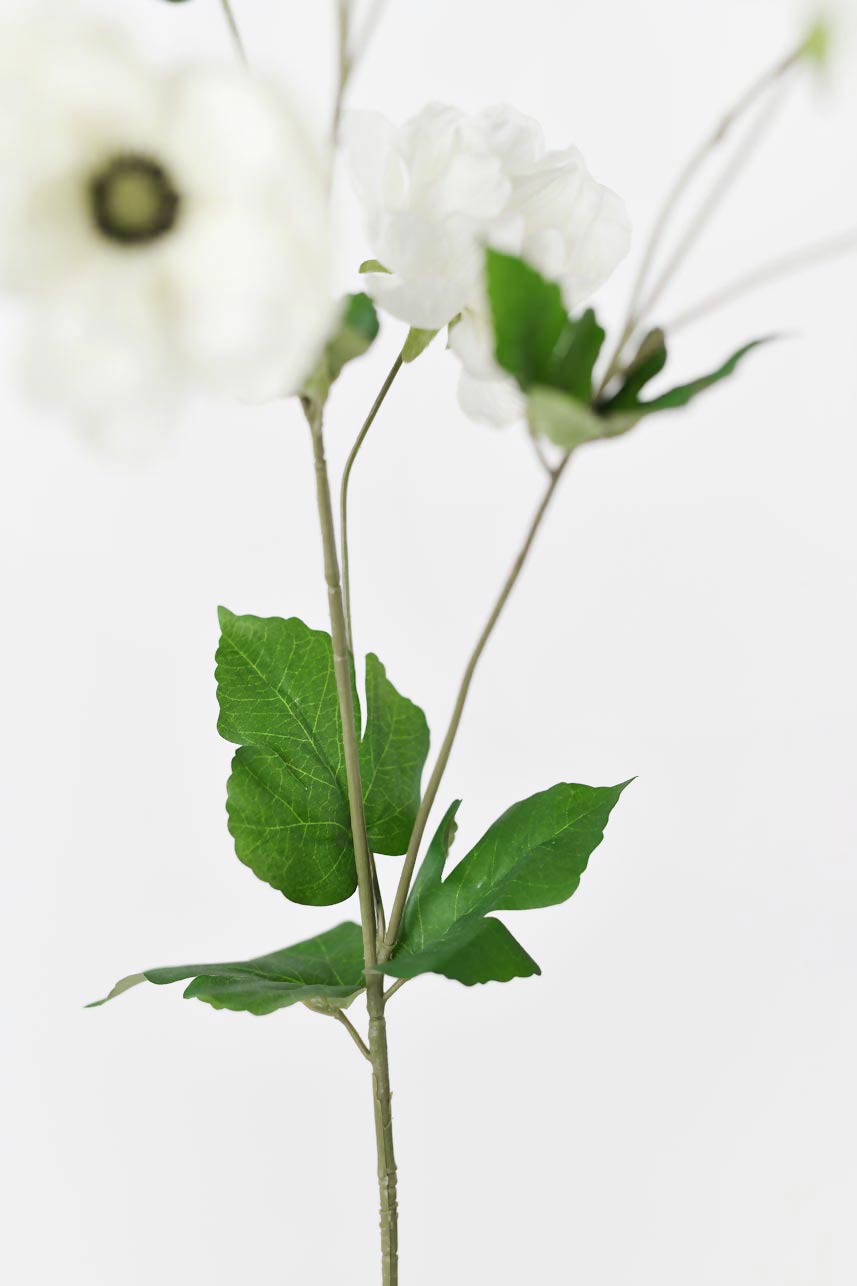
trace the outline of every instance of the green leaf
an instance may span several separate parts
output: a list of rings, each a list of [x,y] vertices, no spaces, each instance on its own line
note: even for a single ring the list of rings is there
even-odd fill
[[[403,361],[407,364],[416,360],[427,348],[439,332],[435,330],[428,330],[416,328],[411,328],[405,342],[402,352]]]
[[[243,962],[189,965],[148,970],[121,980],[104,999],[92,1003],[88,1008],[98,1007],[144,981],[162,986],[191,979],[183,994],[186,999],[195,998],[217,1008],[264,1015],[300,1002],[312,1002],[312,1007],[331,1012],[347,1006],[364,985],[362,932],[357,924],[347,922],[322,934],[283,950]]]
[[[381,273],[386,275],[390,275],[390,270],[388,269],[376,259],[367,259],[360,265],[359,274],[374,273]]]
[[[486,255],[487,284],[495,331],[496,356],[501,367],[513,375],[524,390],[534,383],[550,383],[544,375],[565,328],[567,316],[560,289],[556,284],[549,282],[521,259],[488,248]]]
[[[585,404],[591,402],[593,371],[606,336],[591,309],[575,320],[567,315],[559,286],[546,280],[523,260],[489,249],[487,253],[487,282],[495,332],[496,354],[499,364],[514,376],[524,392],[537,385],[560,390]]]
[[[343,310],[338,328],[328,343],[315,370],[305,385],[303,396],[320,405],[324,404],[332,387],[348,363],[364,355],[371,346],[379,332],[379,323],[376,310],[369,296],[363,293],[349,295],[343,302]]]
[[[360,763],[369,842],[375,852],[390,855],[400,855],[406,852],[420,802],[422,773],[429,750],[429,729],[423,712],[413,703],[399,694],[387,678],[385,668],[374,654],[368,654],[366,664],[367,725],[360,752]]]
[[[697,379],[687,384],[679,386],[648,402],[640,402],[637,409],[646,415],[661,411],[676,409],[686,406],[699,395],[732,375],[743,360],[749,353],[768,341],[763,339],[747,344],[730,357],[724,364],[712,373]]]
[[[357,885],[338,697],[330,635],[310,629],[298,619],[239,617],[220,609],[221,634],[216,671],[221,715],[217,726],[223,738],[238,744],[227,793],[229,825],[238,856],[256,875],[296,902],[323,906],[346,899]],[[419,803],[421,777],[430,742],[424,713],[394,688],[378,658],[370,653],[366,663],[367,725],[359,753],[369,840],[376,852],[395,855],[405,853]],[[361,711],[355,689],[354,700],[358,735]]]
[[[216,660],[221,736],[241,746],[235,756],[227,794],[227,811],[237,856],[259,877],[297,903],[328,906],[352,895],[357,883],[339,710],[330,636],[310,629],[299,620],[236,615],[220,608],[221,638]]]
[[[427,854],[408,901],[399,945],[393,958],[378,968],[392,976],[409,978],[433,971],[469,984],[536,974],[539,968],[500,922],[487,918],[492,912],[543,907],[565,901],[576,891],[590,856],[602,839],[607,820],[627,783],[609,789],[563,783],[512,806],[488,831],[444,881],[443,874],[454,829],[457,804],[450,809]]]
[[[666,366],[668,356],[664,333],[661,329],[655,329],[645,337],[635,357],[626,370],[623,384],[619,391],[607,406],[610,411],[633,409],[639,405],[639,394]]]
[[[811,25],[801,49],[801,54],[807,61],[823,71],[828,65],[830,58],[830,53],[836,34],[834,25],[827,16],[821,16]]]
[[[601,408],[602,417],[609,421],[615,411],[635,412],[639,418],[650,414],[684,407],[702,393],[732,375],[743,360],[748,354],[770,340],[760,339],[743,346],[715,371],[688,383],[677,387],[647,402],[639,401],[639,392],[644,385],[664,368],[667,360],[667,350],[663,343],[645,356],[644,360],[632,368],[619,392]]]

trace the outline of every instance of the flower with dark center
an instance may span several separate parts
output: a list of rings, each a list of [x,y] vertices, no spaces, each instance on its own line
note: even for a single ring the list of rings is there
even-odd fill
[[[126,246],[149,244],[169,232],[179,217],[181,200],[166,169],[155,161],[143,155],[126,154],[115,157],[96,173],[89,183],[89,199],[92,216],[97,227],[107,238]]]

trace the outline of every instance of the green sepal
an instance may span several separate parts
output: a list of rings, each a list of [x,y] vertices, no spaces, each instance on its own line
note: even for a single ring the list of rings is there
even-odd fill
[[[827,17],[819,17],[812,25],[801,47],[801,56],[816,67],[823,71],[827,68],[830,58],[830,53],[835,37],[835,30],[834,25]]]
[[[409,332],[402,350],[402,359],[407,364],[412,363],[427,349],[439,332],[435,330],[430,330],[415,328],[411,328]]]
[[[758,340],[744,346],[713,372],[647,401],[639,399],[642,389],[663,370],[667,361],[667,350],[661,332],[653,332],[646,342],[650,346],[631,366],[620,389],[613,397],[593,408],[585,405],[552,389],[534,388],[528,397],[528,421],[532,431],[547,438],[561,448],[570,451],[586,442],[622,436],[650,415],[683,408],[701,394],[732,375],[746,356],[768,340]]]
[[[640,401],[639,394],[643,386],[662,371],[667,361],[667,348],[662,338],[659,346],[645,356],[644,360],[633,366],[617,394],[598,409],[602,418],[609,420],[615,412],[626,412],[641,417],[660,412],[683,408],[701,394],[732,375],[746,356],[755,349],[771,341],[769,337],[751,342],[742,347],[713,372],[690,382],[676,387],[649,401]]]
[[[358,270],[360,274],[375,273],[380,273],[386,275],[391,275],[389,270],[376,259],[366,259],[360,266]]]
[[[379,322],[376,309],[370,297],[363,292],[346,296],[338,327],[325,347],[314,371],[306,383],[302,392],[302,398],[322,407],[327,399],[333,384],[337,381],[346,365],[364,355],[369,349],[379,333]]]
[[[492,913],[549,906],[567,900],[575,892],[592,853],[600,843],[611,812],[628,782],[610,789],[563,783],[512,806],[486,833],[444,880],[443,876],[454,831],[458,803],[451,807],[433,840],[408,899],[399,943],[393,958],[378,968],[391,976],[411,978],[432,971],[468,984],[493,980],[504,981],[540,972],[537,965]]]
[[[362,931],[357,924],[347,922],[322,934],[283,950],[242,962],[191,965],[151,969],[121,980],[104,999],[91,1003],[87,1008],[98,1007],[145,981],[160,986],[191,979],[183,994],[186,999],[197,999],[215,1008],[265,1015],[301,1002],[325,1013],[347,1007],[364,986]]]

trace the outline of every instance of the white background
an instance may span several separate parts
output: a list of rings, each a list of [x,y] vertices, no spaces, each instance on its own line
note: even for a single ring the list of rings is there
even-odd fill
[[[508,803],[562,779],[607,785],[636,774],[573,902],[510,920],[545,972],[543,978],[472,990],[431,977],[408,986],[390,1009],[402,1206],[402,1286],[554,1286],[852,1286],[857,1279],[855,766],[855,260],[788,281],[690,331],[675,348],[678,373],[694,375],[755,334],[788,333],[691,412],[580,455],[480,673],[440,803],[462,795],[460,853]],[[0,1274],[12,1286],[287,1286],[373,1286],[377,1281],[373,1138],[367,1070],[338,1027],[299,1008],[262,1020],[183,1002],[178,990],[139,990],[101,1011],[80,1008],[125,972],[186,959],[238,958],[286,945],[354,914],[354,908],[305,909],[281,899],[233,858],[222,803],[231,750],[215,733],[215,606],[326,621],[308,439],[296,409],[200,407],[179,425],[172,445],[142,469],[112,464],[86,450],[61,421],[37,417],[15,393],[14,359],[5,358],[2,400],[2,687],[4,887],[2,912],[4,1213]],[[400,120],[432,97],[471,107],[506,99],[541,119],[554,146],[578,141],[595,171],[626,197],[640,242],[667,181],[716,113],[797,36],[801,6],[782,0],[466,0],[394,0],[353,98]],[[354,489],[356,632],[427,712],[438,743],[462,665],[543,485],[523,434],[470,425],[456,408],[454,362],[438,345],[397,385],[364,453]],[[824,93],[805,84],[674,291],[666,316],[763,258],[857,223],[855,56]],[[236,0],[253,60],[276,69],[319,120],[330,95],[331,1]],[[161,57],[228,50],[214,0],[180,6],[128,0],[120,7]],[[331,404],[330,453],[338,466],[401,340],[391,323],[371,360],[347,376]],[[352,204],[343,196],[343,265],[368,253]],[[615,321],[632,279],[626,265],[602,304]],[[14,353],[16,317],[1,317],[5,352]]]

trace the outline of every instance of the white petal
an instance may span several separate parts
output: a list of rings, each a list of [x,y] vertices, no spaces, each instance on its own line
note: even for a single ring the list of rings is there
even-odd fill
[[[481,110],[474,118],[474,126],[482,132],[486,145],[492,153],[501,160],[507,174],[514,175],[535,165],[545,152],[544,136],[541,126],[533,119],[506,105],[498,105]]]
[[[307,375],[335,321],[335,307],[326,288],[326,265],[315,264],[296,251],[284,229],[268,219],[224,211],[196,217],[171,255],[170,266],[177,340],[183,360],[208,384],[253,401],[293,392]]]
[[[460,405],[468,416],[496,427],[505,427],[523,419],[526,413],[526,403],[523,395],[511,376],[492,380],[477,379],[464,370],[460,374],[458,393]]]
[[[369,210],[378,208],[388,211],[396,211],[405,208],[408,181],[406,168],[398,149],[398,130],[380,114],[372,112],[350,112],[345,119],[344,135],[347,158],[353,183],[358,196]]]

